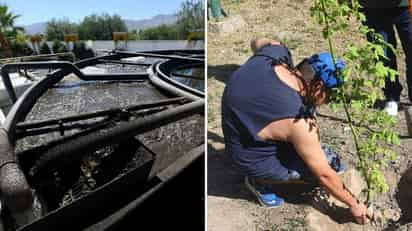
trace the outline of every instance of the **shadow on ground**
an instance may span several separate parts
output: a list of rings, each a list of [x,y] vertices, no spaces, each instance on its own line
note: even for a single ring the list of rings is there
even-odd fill
[[[208,131],[208,150],[207,154],[208,172],[208,195],[210,196],[223,197],[233,199],[241,199],[253,202],[258,203],[253,194],[247,190],[244,184],[244,177],[240,172],[232,161],[230,156],[226,153],[223,145],[224,141],[222,137],[214,132]],[[353,222],[352,216],[347,208],[332,206],[326,200],[322,199],[317,200],[318,196],[314,196],[314,192],[318,192],[319,185],[307,184],[275,184],[270,186],[277,195],[285,199],[286,203],[301,205],[308,205],[331,218],[331,219],[340,224]]]
[[[412,222],[412,209],[411,205],[412,195],[411,191],[412,179],[412,168],[409,168],[408,170],[404,172],[400,180],[398,185],[398,189],[395,197],[402,212],[402,216],[400,220],[402,224],[404,224]]]
[[[407,224],[411,222],[412,222],[412,209],[411,205],[412,195],[410,191],[412,183],[412,168],[410,168],[404,172],[399,182],[397,187],[397,191],[395,197],[399,206],[401,210],[401,217],[398,222],[390,222],[387,226],[383,231],[395,231],[400,230],[400,226]]]
[[[240,66],[236,64],[226,64],[224,65],[218,65],[214,66],[212,65],[208,65],[208,79],[214,78],[215,79],[223,83],[227,83],[226,82],[234,71],[238,69]]]
[[[348,121],[345,119],[340,118],[335,116],[325,114],[317,112],[316,114],[318,117],[322,117],[327,119],[331,121],[334,121],[345,124],[348,124]],[[412,135],[405,135],[398,134],[398,137],[401,139],[407,139],[412,138]],[[370,127],[364,126],[362,127],[372,130]],[[409,123],[408,121],[407,126],[409,126],[410,122]],[[412,128],[408,128],[408,129],[412,131]],[[412,134],[412,132],[410,132],[411,134]],[[402,109],[403,111],[403,108]],[[406,114],[406,111],[405,112]]]
[[[207,154],[208,172],[208,195],[237,199],[242,199],[257,202],[252,193],[247,190],[244,184],[244,177],[236,166],[232,161],[231,157],[225,151],[223,145],[219,145],[220,148],[216,148],[217,145],[212,145],[217,143],[224,144],[224,141],[222,137],[210,131],[208,133],[208,150]],[[272,190],[285,200],[286,202],[294,204],[310,204],[310,198],[311,200],[310,192],[314,189],[313,185],[299,184],[277,184],[271,186]]]
[[[207,166],[208,178],[208,194],[213,196],[230,198],[235,199],[243,199],[248,200],[252,199],[251,195],[245,190],[243,183],[243,176],[239,173],[238,169],[234,165],[229,155],[225,153],[224,146],[220,145],[222,148],[217,148],[211,143],[218,143],[223,144],[224,142],[222,137],[214,133],[209,131],[208,134]]]

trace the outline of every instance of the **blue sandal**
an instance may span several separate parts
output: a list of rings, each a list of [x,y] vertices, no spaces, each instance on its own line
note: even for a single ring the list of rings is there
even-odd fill
[[[255,183],[253,179],[249,179],[248,177],[245,177],[245,184],[248,189],[256,196],[258,200],[261,205],[270,208],[274,208],[278,207],[284,203],[284,199],[277,197],[276,194],[270,191],[267,186],[263,185],[259,185]]]

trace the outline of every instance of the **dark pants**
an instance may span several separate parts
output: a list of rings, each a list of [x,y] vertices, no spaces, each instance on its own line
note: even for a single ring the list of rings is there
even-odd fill
[[[245,175],[252,178],[269,180],[280,181],[285,181],[302,180],[308,182],[317,182],[316,177],[312,173],[306,164],[301,158],[292,145],[287,143],[282,143],[282,145],[279,145],[279,149],[277,155],[269,156],[264,160],[268,164],[266,168],[259,171],[264,174],[259,176],[245,172]],[[345,169],[343,162],[341,163],[339,155],[331,149],[325,145],[322,145],[322,148],[327,158],[329,164],[337,173]],[[269,167],[272,166],[277,166],[280,164],[282,168]]]
[[[288,176],[288,180],[302,180],[306,182],[316,182],[318,181],[309,169],[305,162],[304,162],[296,152],[292,146],[290,153],[286,158],[280,158],[280,160],[286,168],[288,168],[289,173]],[[339,172],[345,169],[344,165],[345,164],[341,163],[339,155],[326,145],[322,145],[322,148],[330,166],[337,172]]]
[[[410,13],[406,7],[401,8],[363,9],[366,17],[366,25],[371,28],[375,29],[375,31],[383,36],[386,42],[391,43],[396,49],[396,40],[394,28],[395,27],[406,56],[406,66],[407,70],[406,73],[409,99],[412,103],[412,49],[411,51],[412,43],[412,33]],[[388,77],[386,80],[386,84],[384,89],[384,93],[387,100],[400,101],[400,96],[402,88],[398,78],[393,82]],[[390,49],[386,49],[385,53],[389,60],[382,60],[386,66],[388,66],[393,69],[397,70],[397,63],[396,56]]]

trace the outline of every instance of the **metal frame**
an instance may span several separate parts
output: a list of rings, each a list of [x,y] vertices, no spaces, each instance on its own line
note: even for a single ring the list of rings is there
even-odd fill
[[[54,62],[31,62],[8,64],[4,65],[1,70],[1,76],[11,100],[14,104],[7,116],[3,126],[9,134],[13,143],[15,139],[16,123],[23,120],[35,103],[37,99],[51,86],[58,82],[67,75],[71,73],[75,74],[81,79],[86,81],[105,80],[150,80],[157,86],[173,94],[180,96],[184,96],[191,100],[203,99],[205,94],[195,90],[191,92],[191,88],[183,87],[183,91],[175,91],[176,86],[182,88],[179,83],[173,80],[163,83],[157,79],[153,80],[157,75],[161,76],[163,81],[167,80],[167,76],[162,71],[156,72],[155,70],[162,66],[170,66],[170,62],[161,62],[153,64],[149,69],[149,73],[129,74],[110,74],[86,75],[79,70],[82,68],[93,65],[110,62],[115,62],[122,58],[139,56],[168,58],[171,60],[177,60],[176,65],[185,65],[195,63],[204,63],[204,60],[200,58],[189,58],[193,56],[201,57],[203,50],[161,50],[159,51],[141,52],[137,53],[129,52],[117,52],[111,55],[95,57],[79,61],[73,64],[68,62]],[[22,94],[18,100],[10,80],[9,71],[17,68],[60,68],[34,84]],[[182,56],[185,52],[189,56]],[[180,55],[175,55],[177,53]]]
[[[81,153],[95,150],[100,147],[126,139],[131,138],[140,133],[148,131],[195,114],[204,114],[205,106],[204,93],[185,86],[171,79],[167,75],[173,72],[177,66],[197,66],[204,65],[204,50],[164,50],[134,53],[130,52],[118,52],[114,54],[82,60],[73,64],[68,62],[29,62],[14,64],[7,64],[2,67],[1,74],[11,100],[14,103],[2,126],[7,133],[9,144],[14,145],[17,139],[29,135],[46,133],[52,131],[69,129],[79,127],[89,127],[84,131],[38,148],[42,155],[31,169],[30,174],[34,177],[58,167],[61,159],[72,161],[78,159]],[[117,108],[74,116],[28,123],[22,122],[41,95],[71,72],[84,81],[106,80],[147,80],[171,95],[177,97],[166,100],[131,106],[124,108]],[[19,229],[22,230],[43,230],[51,227],[65,230],[73,228],[72,222],[62,227],[59,221],[68,217],[76,216],[83,203],[91,206],[108,197],[113,193],[118,193],[130,186],[130,182],[135,180],[134,184],[140,184],[142,188],[134,201],[123,199],[121,203],[112,204],[109,210],[94,215],[93,219],[82,219],[80,223],[74,226],[83,227],[93,224],[126,205],[134,208],[162,186],[204,153],[204,143],[192,151],[185,154],[171,166],[149,180],[145,182],[144,169],[149,168],[152,163],[147,163],[142,168],[115,179],[105,185],[100,187],[86,197],[78,200],[71,206],[56,210],[36,221]],[[166,59],[166,61],[156,62],[148,69],[148,73],[86,75],[79,70],[84,67],[101,63],[113,63],[129,65],[148,65],[143,64],[118,61],[122,58],[140,56]],[[18,68],[58,68],[34,84],[17,99],[10,80],[9,71]],[[134,111],[157,108],[172,104],[177,104],[175,108],[160,111],[145,117],[130,121],[126,120],[118,122],[117,126],[107,126],[114,117]],[[71,127],[63,124],[70,122],[77,122],[98,117],[102,117],[101,121],[88,124],[75,124]],[[97,131],[103,128],[108,129],[103,135]],[[123,214],[131,211],[122,209]]]

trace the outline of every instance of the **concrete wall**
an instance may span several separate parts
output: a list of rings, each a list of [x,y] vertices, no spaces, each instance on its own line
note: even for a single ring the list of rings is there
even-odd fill
[[[155,50],[178,49],[204,49],[204,41],[198,40],[200,41],[193,41],[189,42],[185,40],[141,40],[137,41],[128,41],[126,49],[132,51],[140,51]],[[115,47],[114,41],[102,41],[98,40],[96,41],[92,41],[92,47],[94,51],[103,50],[113,50]],[[51,49],[53,42],[47,42],[47,43]],[[124,47],[124,44],[119,43],[119,47]]]

